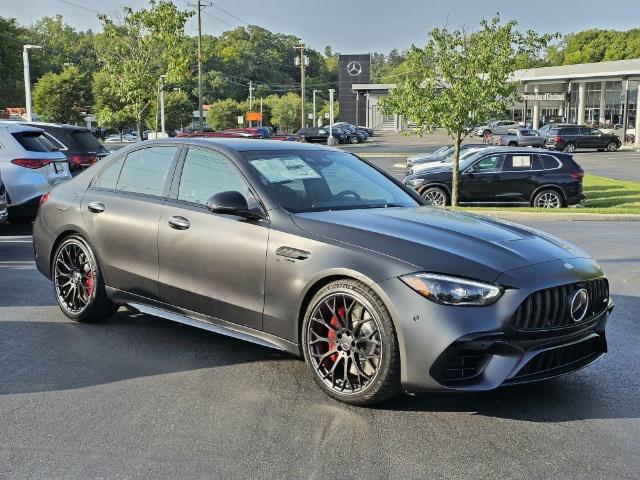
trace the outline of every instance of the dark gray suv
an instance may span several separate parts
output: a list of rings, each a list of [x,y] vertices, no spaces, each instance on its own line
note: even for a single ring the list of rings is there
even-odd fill
[[[104,321],[121,306],[303,356],[316,383],[331,397],[353,404],[372,404],[406,391],[438,390],[477,391],[548,378],[586,366],[606,352],[605,325],[612,307],[607,281],[596,262],[576,246],[531,229],[478,216],[424,206],[421,197],[375,167],[344,151],[311,145],[261,140],[179,139],[140,143],[117,152],[51,191],[43,200],[33,229],[37,268],[52,280],[57,304],[68,318],[85,322]]]

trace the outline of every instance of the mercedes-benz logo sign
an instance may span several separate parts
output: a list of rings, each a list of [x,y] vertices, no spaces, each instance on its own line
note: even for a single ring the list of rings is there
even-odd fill
[[[589,297],[588,293],[586,289],[583,288],[576,291],[571,300],[570,307],[570,315],[574,322],[579,322],[583,320],[587,313],[588,308],[589,304]]]
[[[348,63],[347,67],[347,71],[350,76],[357,76],[361,74],[362,72],[362,65],[357,61],[352,61]]]

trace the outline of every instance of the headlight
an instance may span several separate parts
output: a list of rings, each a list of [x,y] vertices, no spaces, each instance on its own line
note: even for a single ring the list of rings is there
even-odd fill
[[[405,184],[414,188],[419,186],[424,183],[424,179],[417,178],[415,179],[411,179],[407,180]]]
[[[451,305],[483,306],[492,304],[502,295],[503,291],[500,287],[493,285],[465,279],[443,275],[426,273],[416,273],[400,277],[401,280],[418,293],[436,304]]]

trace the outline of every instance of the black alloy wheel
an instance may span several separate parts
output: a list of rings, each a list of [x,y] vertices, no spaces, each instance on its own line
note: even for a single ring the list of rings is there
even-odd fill
[[[396,395],[400,391],[399,376],[399,356],[397,340],[389,312],[375,292],[360,282],[353,280],[339,280],[324,287],[313,298],[306,313],[303,328],[303,348],[307,364],[312,372],[315,380],[323,390],[336,399],[349,403],[361,405],[376,403]]]
[[[67,317],[80,322],[95,322],[104,320],[111,316],[116,310],[116,306],[107,298],[101,273],[95,257],[88,243],[81,237],[77,235],[72,235],[61,242],[55,253],[52,266],[52,273],[55,297],[60,308]]]

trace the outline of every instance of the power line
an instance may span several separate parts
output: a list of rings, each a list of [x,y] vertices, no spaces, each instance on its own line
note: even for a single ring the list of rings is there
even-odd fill
[[[216,8],[223,12],[229,16],[247,25],[249,25],[249,22],[246,21],[239,17],[222,7],[218,5],[214,5],[214,8]]]
[[[99,15],[101,15],[104,13],[79,4],[77,4],[67,0],[57,0],[60,2],[76,8],[84,9],[83,10],[95,13]]]

